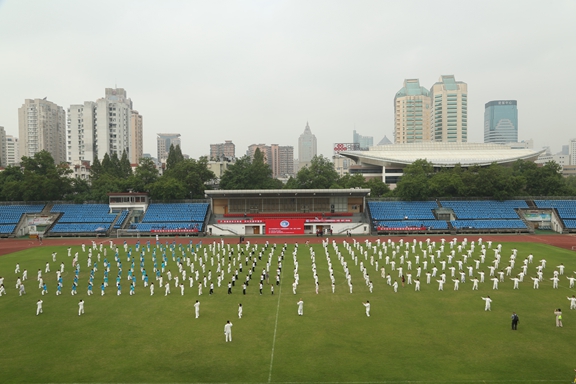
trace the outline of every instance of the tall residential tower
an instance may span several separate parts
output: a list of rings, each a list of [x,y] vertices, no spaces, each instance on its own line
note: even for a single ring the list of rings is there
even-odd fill
[[[432,140],[430,124],[431,108],[431,103],[430,92],[425,88],[421,86],[418,79],[405,79],[403,88],[396,93],[394,101],[394,143],[403,143],[426,142]]]
[[[433,85],[430,92],[432,107],[431,125],[432,133],[432,140],[438,142],[467,142],[467,84],[460,81],[456,81],[454,75],[442,75],[438,82]]]
[[[52,102],[45,99],[26,99],[23,105],[19,109],[19,151],[21,156],[31,157],[43,150],[49,151],[57,164],[66,161],[66,118],[64,109]]]
[[[105,88],[105,98],[99,99],[95,102],[88,101],[83,104],[71,105],[68,111],[67,144],[67,162],[86,161],[93,161],[95,157],[102,161],[105,154],[111,155],[115,153],[120,157],[125,150],[130,160],[132,151],[131,134],[132,101],[128,98],[125,90],[121,88]]]

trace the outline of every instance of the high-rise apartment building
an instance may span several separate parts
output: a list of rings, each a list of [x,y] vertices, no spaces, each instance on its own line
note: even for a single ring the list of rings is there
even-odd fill
[[[485,104],[484,123],[484,143],[500,143],[502,144],[518,142],[518,119],[517,100],[498,100],[496,101],[491,101]]]
[[[157,136],[157,158],[160,163],[165,163],[168,157],[169,151],[171,146],[181,146],[181,138],[180,140],[181,135],[172,133],[158,133]]]
[[[277,144],[273,144],[269,146],[264,144],[253,144],[249,146],[246,154],[252,158],[257,148],[264,156],[264,160],[270,167],[272,171],[272,177],[277,178],[283,178],[295,175],[294,174],[294,148],[291,146],[281,146]]]
[[[26,99],[23,105],[19,109],[19,151],[21,156],[31,157],[43,150],[48,151],[54,159],[57,164],[66,161],[66,118],[64,109],[54,103],[45,99]]]
[[[20,164],[21,157],[19,155],[19,146],[18,142],[19,142],[18,138],[10,135],[6,135],[6,163],[3,163],[4,166],[9,165],[16,165]]]
[[[97,154],[95,140],[98,130],[96,117],[97,113],[97,103],[88,101],[83,104],[71,105],[68,109],[67,134],[67,162],[71,163],[74,162],[88,161],[92,162],[96,158],[103,159],[104,153],[100,158]]]
[[[270,160],[272,156],[271,153],[271,147],[266,145],[267,144],[253,144],[248,147],[246,154],[246,155],[253,159],[256,149],[259,149],[262,154],[264,155],[264,159],[266,163],[271,164],[271,160]]]
[[[230,159],[235,158],[235,146],[231,140],[225,140],[225,142],[216,144],[210,144],[210,159],[214,159],[213,160],[225,158]]]
[[[576,165],[576,139],[571,139],[569,143],[569,164],[572,165]]]
[[[281,146],[277,144],[271,144],[270,149],[271,155],[271,159],[270,163],[272,170],[272,176],[275,178],[287,178],[294,175],[294,150],[293,146]]]
[[[427,142],[432,140],[432,134],[430,117],[432,108],[430,93],[427,89],[421,86],[418,79],[405,79],[403,88],[396,93],[394,100],[394,143],[404,143]]]
[[[315,135],[311,131],[308,122],[307,123],[304,132],[300,136],[298,140],[298,153],[299,165],[298,169],[309,165],[311,160],[317,155],[317,141]]]
[[[93,102],[88,101],[83,104],[71,105],[68,111],[67,144],[67,162],[88,161],[92,162],[96,158],[102,160],[106,154],[111,155],[115,153],[120,157],[125,150],[131,159],[131,129],[132,101],[128,98],[125,90],[121,88],[105,88],[105,97]]]
[[[4,127],[0,126],[0,167],[5,167],[7,166],[6,147],[6,133]]]
[[[361,149],[362,150],[366,150],[371,146],[373,146],[373,137],[371,136],[364,136],[357,133],[356,130],[353,130],[353,143],[358,143]]]
[[[456,81],[454,75],[442,75],[438,82],[433,85],[430,92],[432,107],[431,125],[432,133],[432,141],[441,142],[467,142],[467,83]]]
[[[140,160],[143,156],[143,117],[135,110],[131,110],[130,132],[131,130],[130,139],[131,143],[130,148],[131,148],[130,155],[129,159],[132,164],[138,164]]]

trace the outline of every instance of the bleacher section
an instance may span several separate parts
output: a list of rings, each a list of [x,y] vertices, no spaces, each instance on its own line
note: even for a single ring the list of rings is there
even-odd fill
[[[385,220],[403,220],[407,217],[408,220],[435,220],[435,218],[432,210],[439,207],[434,201],[373,201],[368,203],[373,221],[374,220],[380,221]]]
[[[142,232],[191,233],[203,231],[203,225],[207,214],[209,203],[176,203],[172,204],[156,203],[150,204],[143,218],[141,223],[131,225],[129,230]]]
[[[0,235],[9,235],[13,233],[21,218],[23,213],[40,213],[43,209],[45,205],[2,205],[0,208]]]
[[[395,228],[422,228],[436,230],[448,230],[448,225],[446,221],[434,220],[421,220],[417,221],[407,220],[403,220],[401,221],[397,220],[395,221],[379,221],[375,222],[378,227],[385,231],[387,229],[392,230]]]
[[[62,212],[63,215],[49,232],[53,234],[60,234],[69,233],[73,234],[86,233],[103,233],[108,231],[117,214],[110,214],[108,204],[56,204],[52,207],[51,212],[56,213]]]
[[[524,200],[509,200],[505,201],[483,200],[481,201],[441,201],[442,207],[451,208],[454,212],[458,220],[506,219],[520,219],[514,208],[528,208],[528,206]]]
[[[433,201],[420,201],[416,202],[410,201],[372,201],[368,203],[374,228],[381,232],[413,229],[422,230],[448,230],[448,225],[446,221],[437,220],[434,215],[433,210],[438,207],[437,203]]]
[[[522,220],[457,220],[450,221],[453,227],[458,230],[462,229],[489,230],[497,229],[514,230],[526,230],[527,228],[525,224]]]
[[[555,208],[567,229],[576,229],[576,200],[534,200],[534,202],[538,208]]]
[[[121,212],[120,216],[117,221],[114,225],[114,229],[118,229],[122,228],[123,225],[130,212],[127,210],[125,210]]]
[[[451,221],[451,225],[457,230],[463,230],[467,229],[474,230],[528,230],[526,224],[520,219],[518,213],[514,210],[517,208],[528,208],[527,203],[523,200],[513,200],[501,201],[486,200],[482,201],[440,201],[442,207],[452,209],[457,219]]]

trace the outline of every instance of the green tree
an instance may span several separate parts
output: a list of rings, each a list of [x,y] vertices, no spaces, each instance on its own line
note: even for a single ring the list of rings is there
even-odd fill
[[[465,190],[463,181],[462,180],[462,170],[459,164],[453,169],[444,169],[432,175],[428,182],[430,196],[439,198],[442,197],[453,197],[462,196]]]
[[[433,172],[433,165],[424,159],[419,159],[404,169],[404,173],[395,190],[396,195],[405,200],[427,200],[430,196],[429,180],[432,176]]]
[[[299,170],[295,178],[291,180],[287,183],[286,188],[308,189],[321,189],[338,188],[339,175],[334,168],[333,163],[327,158],[321,155],[320,156],[316,156],[311,160],[310,165]]]
[[[24,177],[24,175],[21,168],[16,166],[7,166],[0,174],[0,200],[7,201],[19,201],[23,200],[22,197],[22,188],[21,188]]]
[[[24,175],[21,186],[22,190],[22,200],[27,201],[50,200],[59,200],[64,199],[67,194],[72,192],[72,180],[67,176],[72,173],[66,163],[56,166],[53,158],[49,152],[43,150],[35,154],[31,157],[22,156],[21,165]]]
[[[126,151],[123,151],[122,156],[119,163],[120,175],[120,176],[124,178],[128,178],[132,176],[133,174],[131,164],[127,154]]]
[[[384,196],[390,194],[390,187],[379,178],[370,178],[366,183],[365,187],[370,189],[371,190],[370,195],[371,197],[375,198]]]
[[[282,188],[282,183],[278,180],[272,178],[272,171],[270,167],[264,160],[264,156],[259,149],[256,149],[253,160],[249,156],[245,156],[239,159],[233,164],[229,166],[222,176],[220,183],[221,189],[278,189]]]
[[[169,150],[168,157],[166,161],[166,169],[169,170],[173,168],[179,163],[185,160],[183,154],[182,154],[180,146],[178,144],[175,148],[173,144],[171,144]]]
[[[188,196],[188,192],[185,184],[181,181],[171,177],[160,177],[157,181],[153,183],[148,185],[150,196],[152,198],[155,200],[175,200],[186,199]]]
[[[366,180],[362,174],[353,174],[348,173],[338,179],[337,184],[340,188],[348,189],[351,188],[364,188],[366,185]]]
[[[490,197],[502,201],[518,195],[524,190],[525,184],[525,179],[521,176],[514,175],[513,169],[509,167],[505,167],[501,166],[496,163],[489,165],[491,166],[480,168],[478,175],[478,182],[476,187],[478,192],[477,196],[482,197]]]
[[[204,198],[204,190],[208,189],[207,183],[215,178],[214,173],[208,169],[208,162],[207,157],[201,157],[198,161],[191,159],[184,159],[165,171],[163,178],[166,177],[173,178],[181,182],[185,187],[188,192],[187,196],[182,198]]]
[[[159,172],[154,162],[151,158],[141,158],[138,166],[135,170],[134,176],[131,179],[131,185],[134,191],[139,192],[145,192],[149,190],[149,186],[157,181],[159,177]]]

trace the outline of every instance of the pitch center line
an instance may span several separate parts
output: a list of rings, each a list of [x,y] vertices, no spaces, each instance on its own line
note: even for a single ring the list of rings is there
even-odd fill
[[[278,301],[274,328],[273,341],[271,353],[271,358],[269,372],[268,383],[272,382],[271,381],[272,372],[274,355],[275,347],[275,343],[277,331],[277,327],[279,314],[280,302],[282,288],[283,278],[283,271],[285,267],[284,263],[285,259],[282,259],[282,270],[280,276],[280,283],[278,293]]]

